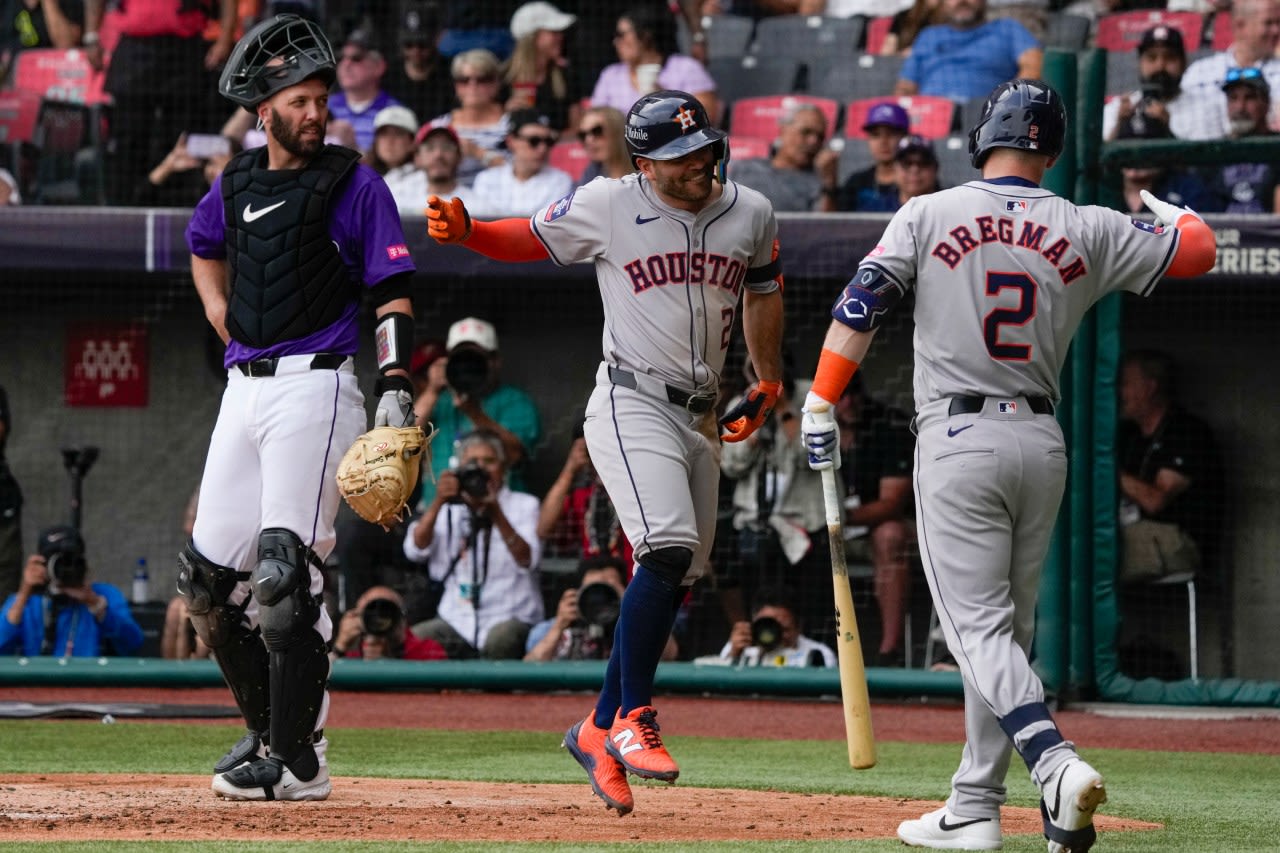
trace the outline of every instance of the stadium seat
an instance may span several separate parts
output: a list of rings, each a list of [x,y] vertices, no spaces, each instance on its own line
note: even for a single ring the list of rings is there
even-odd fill
[[[702,30],[706,37],[708,59],[727,57],[737,57],[746,53],[751,42],[754,30],[754,23],[752,18],[730,14],[704,15],[702,21]],[[682,53],[690,54],[692,43],[688,27],[682,16],[677,16],[677,41]]]
[[[985,98],[974,98],[958,105],[959,114],[957,127],[959,132],[966,135],[977,123],[980,119],[985,105]]]
[[[939,161],[939,182],[943,188],[955,187],[980,177],[980,173],[972,167],[968,150],[968,140],[966,135],[954,134],[934,142],[934,149]]]
[[[874,55],[880,55],[886,37],[890,31],[894,17],[886,15],[869,19],[866,25],[865,44],[865,52]]]
[[[754,137],[736,137],[731,134],[729,138],[730,154],[730,160],[743,160],[769,157],[771,153],[771,141]]]
[[[580,181],[582,176],[590,161],[582,144],[576,140],[567,140],[556,143],[551,149],[548,164],[567,173],[576,181]]]
[[[1084,49],[1087,45],[1093,21],[1089,18],[1055,11],[1048,14],[1044,47],[1075,51]]]
[[[751,49],[755,55],[792,58],[805,63],[855,56],[860,47],[864,25],[862,17],[841,18],[801,15],[779,15],[760,19],[757,25]]]
[[[862,126],[866,115],[875,104],[891,99],[908,111],[911,132],[932,139],[941,139],[951,132],[957,105],[949,99],[936,96],[915,95],[907,96],[866,98],[850,102],[845,109],[845,136],[851,138],[865,138]]]
[[[1105,15],[1098,18],[1097,25],[1096,46],[1109,51],[1135,51],[1143,33],[1150,28],[1161,24],[1180,30],[1188,53],[1200,47],[1204,20],[1199,13],[1187,11],[1183,12],[1173,12],[1157,9],[1143,9]]]
[[[897,81],[904,61],[904,57],[892,56],[880,56],[867,52],[839,62],[827,68],[824,74],[810,76],[812,83],[808,90],[810,94],[834,99],[841,103],[873,97],[890,97]]]
[[[708,71],[717,84],[717,92],[723,102],[728,104],[745,97],[776,94],[788,94],[795,91],[801,75],[802,64],[792,59],[767,59],[748,54],[740,57],[712,58],[707,65]]]
[[[37,121],[41,99],[39,95],[23,90],[0,91],[0,144],[9,145],[16,143],[29,143],[34,141]]]
[[[841,185],[853,174],[871,166],[874,162],[865,139],[846,138],[838,141],[843,142],[843,147],[840,152],[838,171],[838,179]]]
[[[111,103],[111,97],[103,89],[106,72],[93,69],[81,49],[26,49],[18,53],[12,75],[13,88],[26,91],[61,102],[102,105]]]
[[[1126,94],[1138,88],[1140,81],[1138,62],[1136,51],[1107,51],[1106,56],[1106,76],[1105,91],[1109,94]]]
[[[728,129],[733,138],[750,137],[770,142],[776,138],[779,118],[788,110],[798,103],[812,104],[821,110],[827,122],[827,139],[833,135],[837,126],[839,103],[830,99],[798,94],[788,94],[739,99],[733,103]]]
[[[1231,45],[1234,40],[1234,32],[1229,11],[1221,11],[1214,16],[1211,46],[1214,51],[1222,51]]]
[[[91,204],[100,205],[105,203],[104,173],[104,156],[97,109],[87,104],[55,101],[47,98],[41,102],[33,141],[39,150],[32,201],[41,204]]]

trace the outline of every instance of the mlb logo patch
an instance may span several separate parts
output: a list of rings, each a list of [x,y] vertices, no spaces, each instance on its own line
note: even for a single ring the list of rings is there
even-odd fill
[[[1015,213],[1025,213],[1029,207],[1028,202],[1024,200],[1006,200],[1006,212]]]
[[[1165,231],[1165,227],[1161,225],[1153,223],[1149,223],[1140,220],[1132,219],[1131,224],[1138,229],[1156,235],[1162,235]]]
[[[406,258],[410,257],[410,252],[405,244],[399,244],[388,246],[386,250],[389,260],[395,261],[402,258]]]
[[[1017,410],[1017,405],[1016,401],[998,401],[998,412],[1002,414],[1016,414]]]
[[[566,214],[570,209],[573,197],[576,192],[576,189],[563,198],[549,206],[546,211],[544,217],[544,222],[550,223]]]

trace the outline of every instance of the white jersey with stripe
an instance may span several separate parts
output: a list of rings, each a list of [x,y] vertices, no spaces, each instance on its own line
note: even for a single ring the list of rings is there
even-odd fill
[[[748,283],[748,270],[769,266],[777,227],[771,205],[762,194],[728,180],[721,197],[696,214],[666,205],[643,175],[631,174],[619,179],[597,178],[531,217],[533,231],[557,264],[594,262],[604,310],[603,349],[606,362],[637,373],[648,373],[684,390],[715,389],[721,375],[742,290],[769,292],[779,287],[774,279]]]
[[[910,200],[895,214],[879,243],[862,262],[862,267],[877,267],[906,290],[915,286],[915,407],[946,397],[973,395],[1012,397],[1021,395],[1060,398],[1059,377],[1072,336],[1088,309],[1102,296],[1120,289],[1147,295],[1165,273],[1177,248],[1178,230],[1144,223],[1107,208],[1076,205],[1026,181],[1007,178],[974,182]]]

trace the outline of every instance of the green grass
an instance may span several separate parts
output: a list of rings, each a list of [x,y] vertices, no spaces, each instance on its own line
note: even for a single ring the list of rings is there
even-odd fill
[[[1091,749],[1087,757],[1106,774],[1110,796],[1104,813],[1166,824],[1164,830],[1104,834],[1095,851],[1122,853],[1249,853],[1280,850],[1280,757]],[[880,743],[877,768],[856,773],[848,768],[843,742],[737,740],[673,736],[667,742],[681,759],[681,786],[743,788],[932,799],[943,799],[959,753],[959,744]],[[548,733],[333,729],[329,757],[335,775],[521,782],[583,782],[581,771],[559,748],[559,735]],[[201,774],[241,733],[237,726],[184,726],[166,723],[11,721],[0,723],[0,773],[65,772]],[[494,849],[493,844],[315,842],[293,844],[219,843],[218,850],[324,853],[376,851],[477,851]],[[39,853],[181,853],[209,850],[209,843],[148,842],[75,844],[5,843],[0,830],[0,850]],[[736,843],[662,844],[663,851],[830,851],[831,843]],[[1034,807],[1038,797],[1016,757],[1009,779],[1009,805]],[[502,849],[542,853],[633,848],[638,845],[507,844]],[[906,850],[898,841],[882,840],[840,845],[860,853]],[[1044,851],[1043,841],[1029,836],[1006,837],[1006,851]]]

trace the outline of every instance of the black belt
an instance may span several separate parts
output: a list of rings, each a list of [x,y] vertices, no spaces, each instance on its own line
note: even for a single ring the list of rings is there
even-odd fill
[[[692,414],[703,414],[711,410],[716,402],[716,395],[709,393],[691,393],[670,385],[663,383],[668,401],[684,408]],[[629,372],[610,365],[608,371],[610,381],[617,385],[633,390],[639,390],[635,375]]]
[[[948,412],[949,416],[980,413],[984,407],[985,401],[989,398],[982,396],[962,396],[952,398],[950,403]],[[1041,396],[1025,397],[1029,407],[1033,413],[1043,415],[1050,415],[1054,413],[1054,407],[1052,402],[1049,398]]]
[[[279,361],[279,357],[268,357],[249,361],[236,363],[235,366],[243,375],[251,377],[270,377],[275,375]],[[339,368],[347,359],[348,355],[333,353],[321,353],[314,356],[310,364],[310,370],[333,370]]]

